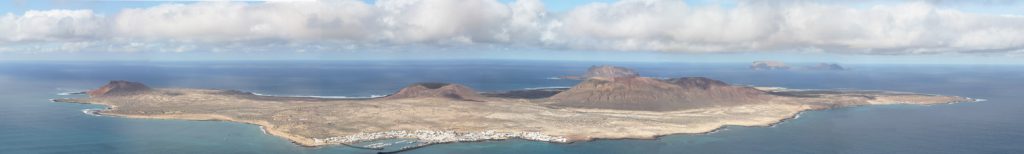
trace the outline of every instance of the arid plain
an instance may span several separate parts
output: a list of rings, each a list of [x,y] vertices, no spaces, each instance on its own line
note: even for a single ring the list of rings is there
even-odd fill
[[[91,97],[57,99],[53,101],[107,105],[110,109],[95,111],[96,114],[140,118],[199,120],[221,120],[254,124],[262,127],[270,134],[288,139],[300,145],[311,146],[349,144],[395,138],[416,139],[420,146],[439,143],[491,140],[515,138],[540,141],[564,143],[597,139],[649,139],[664,135],[686,133],[706,133],[728,125],[747,126],[768,126],[793,117],[803,111],[865,105],[900,104],[938,104],[976,101],[967,97],[934,95],[903,92],[846,90],[796,90],[780,88],[763,88],[729,85],[719,81],[705,78],[684,78],[664,80],[642,77],[628,69],[613,67],[594,67],[584,80],[574,88],[551,90],[541,96],[527,98],[480,94],[463,85],[444,83],[423,83],[411,85],[387,97],[368,99],[341,99],[265,96],[234,90],[167,88],[150,88],[140,83],[124,81],[113,81],[104,87],[88,92]],[[663,107],[667,103],[687,103],[692,105],[670,106],[675,108],[650,110],[650,107],[627,107],[653,104]],[[664,95],[642,95],[651,91],[660,91]],[[591,104],[596,103],[621,103],[615,105]],[[651,98],[638,98],[633,95],[649,96]],[[509,91],[518,94],[531,92]],[[705,103],[701,102],[731,102],[727,103]],[[577,98],[586,96],[598,98]]]

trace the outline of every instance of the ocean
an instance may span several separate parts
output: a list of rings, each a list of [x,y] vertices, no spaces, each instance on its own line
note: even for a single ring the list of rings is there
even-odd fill
[[[409,84],[417,82],[450,82],[463,84],[480,91],[500,91],[544,87],[569,87],[579,81],[551,79],[558,76],[583,74],[590,65],[609,64],[633,68],[644,76],[665,77],[702,76],[742,85],[773,86],[803,89],[857,89],[906,91],[987,99],[982,102],[922,106],[914,105],[867,106],[804,112],[797,118],[769,127],[753,127],[731,126],[709,134],[686,134],[670,135],[652,140],[601,140],[563,144],[516,140],[489,141],[433,145],[404,153],[928,153],[1024,153],[1024,96],[1024,67],[1017,65],[892,65],[875,64],[845,65],[852,70],[840,71],[791,70],[787,71],[754,71],[747,69],[747,63],[653,63],[484,60],[460,60],[456,61],[254,61],[186,62],[121,61],[113,62],[0,62],[0,153],[374,153],[378,151],[336,146],[310,148],[297,146],[284,139],[264,134],[258,126],[231,122],[135,119],[86,115],[83,110],[104,108],[104,106],[49,102],[51,98],[84,97],[80,95],[60,95],[98,87],[110,80],[138,81],[157,88],[194,88],[235,89],[270,95],[342,97],[369,97],[390,94]]]

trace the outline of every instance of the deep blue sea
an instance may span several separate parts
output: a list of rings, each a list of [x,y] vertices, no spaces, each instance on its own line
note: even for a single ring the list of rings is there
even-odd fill
[[[852,71],[751,71],[746,68],[747,63],[627,63],[479,60],[475,61],[357,61],[343,62],[307,61],[172,62],[123,61],[119,62],[0,62],[0,153],[312,153],[373,153],[377,151],[338,146],[312,148],[296,146],[285,139],[263,134],[257,126],[230,122],[132,119],[87,115],[80,110],[99,108],[103,106],[48,102],[50,98],[79,97],[83,96],[57,94],[97,88],[110,80],[126,80],[142,82],[152,87],[236,89],[271,95],[338,96],[360,97],[388,94],[414,82],[451,82],[464,84],[480,91],[498,91],[540,87],[572,86],[578,81],[548,79],[554,76],[583,74],[590,65],[611,64],[634,68],[644,76],[664,77],[701,76],[722,80],[734,84],[812,89],[836,89],[840,88],[907,91],[988,99],[983,102],[924,106],[904,105],[870,106],[806,112],[797,118],[772,127],[747,127],[731,126],[715,133],[698,135],[672,135],[653,140],[606,140],[561,144],[514,140],[445,144],[423,147],[406,153],[740,153],[918,153],[925,154],[948,153],[1024,153],[1024,65],[847,65]]]

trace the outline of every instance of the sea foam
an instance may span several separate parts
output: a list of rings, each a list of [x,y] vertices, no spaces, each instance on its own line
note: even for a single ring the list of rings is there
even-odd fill
[[[97,116],[101,116],[99,113],[98,115],[99,109],[82,109],[81,111],[86,114],[88,115]]]
[[[75,88],[56,88],[57,91],[61,91],[56,95],[63,95],[61,96],[72,95],[85,94],[85,91],[87,91],[87,90],[83,90]]]

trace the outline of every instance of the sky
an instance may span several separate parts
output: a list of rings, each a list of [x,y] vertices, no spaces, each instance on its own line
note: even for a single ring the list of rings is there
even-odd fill
[[[25,60],[377,60],[400,59],[488,59],[706,62],[740,62],[758,60],[776,60],[800,62],[977,64],[1024,64],[1024,2],[993,0],[962,1],[944,0],[922,1],[831,1],[785,0],[774,1],[682,0],[550,0],[362,0],[196,1],[114,0],[0,0],[0,61]]]

